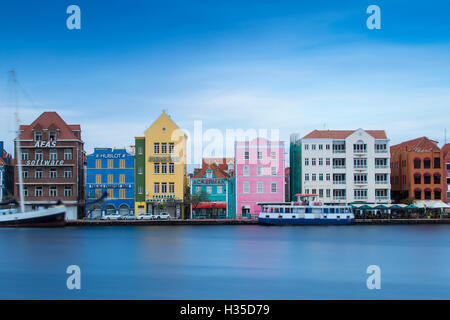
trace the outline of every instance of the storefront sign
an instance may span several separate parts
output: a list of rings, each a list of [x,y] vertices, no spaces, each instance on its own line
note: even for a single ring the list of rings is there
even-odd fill
[[[125,158],[126,156],[126,154],[97,154],[96,153],[95,158],[103,158],[110,159],[121,158]]]
[[[89,184],[89,188],[92,189],[98,189],[102,188],[107,189],[116,189],[118,188],[123,189],[127,189],[132,188],[132,185],[130,184]]]
[[[24,165],[27,166],[60,166],[64,165],[64,160],[26,160],[28,161],[24,161]]]
[[[179,157],[167,156],[150,156],[149,158],[149,162],[166,162],[164,161],[171,162],[179,162],[180,160],[180,158]]]
[[[56,141],[37,141],[34,146],[35,147],[43,148],[56,147]]]
[[[209,178],[201,179],[203,178],[199,178],[197,179],[193,179],[193,184],[200,185],[204,185],[219,184],[223,184],[225,183],[225,179],[221,178]]]

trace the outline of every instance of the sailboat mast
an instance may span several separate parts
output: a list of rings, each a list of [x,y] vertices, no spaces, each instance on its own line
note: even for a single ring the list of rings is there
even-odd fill
[[[15,71],[11,70],[10,72],[13,83],[14,89],[15,116],[17,130],[16,133],[17,134],[16,139],[16,156],[17,154],[16,160],[18,169],[19,191],[19,196],[18,201],[20,205],[21,212],[25,212],[25,203],[24,194],[22,166],[22,156],[20,144],[20,125],[18,109],[18,104],[17,85]]]

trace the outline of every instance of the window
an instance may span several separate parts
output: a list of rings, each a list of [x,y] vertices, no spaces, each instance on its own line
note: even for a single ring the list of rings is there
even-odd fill
[[[101,184],[101,174],[97,174],[96,177],[96,184]]]
[[[434,191],[435,199],[436,200],[437,200],[441,199],[441,191],[437,190]]]
[[[122,169],[126,168],[125,167],[125,159],[120,159],[119,167]]]
[[[218,194],[222,194],[223,192],[223,186],[217,186],[217,192]]]
[[[212,186],[207,186],[206,190],[207,194],[212,194]]]
[[[331,195],[331,190],[330,189],[326,189],[326,196],[328,199]]]
[[[323,189],[319,189],[319,197],[322,198],[323,198]]]
[[[321,144],[319,144],[318,147],[319,150],[323,150],[323,145]]]
[[[56,186],[52,186],[50,187],[49,188],[49,196],[52,197],[57,197],[57,190]]]
[[[330,158],[326,158],[326,166],[330,166],[330,162],[331,164]]]
[[[345,184],[346,182],[346,175],[344,174],[333,174],[333,184]]]
[[[35,178],[39,178],[37,179],[43,178],[43,170],[39,168],[38,167],[35,171]]]
[[[367,174],[354,174],[354,183],[357,184],[367,184]]]
[[[96,162],[96,168],[99,169],[101,168],[101,159],[97,159]]]
[[[262,170],[263,172],[263,167],[261,166],[257,166],[257,176],[262,176],[263,175]]]
[[[65,149],[64,152],[64,160],[72,160],[72,150],[70,149]]]
[[[156,182],[154,184],[154,192],[155,194],[159,194],[160,192],[160,183]]]
[[[272,176],[276,176],[277,174],[277,168],[273,166],[271,168],[271,174]]]
[[[167,163],[161,163],[161,173],[163,174],[167,174]]]
[[[319,175],[319,181],[323,181],[323,175],[321,172]]]
[[[174,143],[169,143],[169,154],[173,154],[174,152]]]
[[[257,183],[257,193],[263,193],[264,189],[264,183],[260,181],[258,182]]]
[[[196,186],[196,192],[197,194],[201,194],[202,190],[201,191],[201,186]]]
[[[119,178],[119,183],[124,184],[125,182],[125,175],[123,174],[121,174]]]
[[[160,163],[154,163],[154,174],[159,174],[160,172]]]
[[[314,173],[310,176],[312,177],[312,181],[316,181],[316,174]]]
[[[309,175],[307,172],[304,177],[305,181],[309,181]]]
[[[143,167],[138,167],[138,174],[143,174]]]
[[[419,173],[415,173],[417,174],[414,174],[414,184],[421,184],[421,175]]]
[[[260,151],[258,151],[257,154],[257,160],[262,160],[263,157],[263,153]]]
[[[107,197],[112,199],[113,197],[114,199],[114,190],[112,189],[107,189]]]
[[[367,168],[367,158],[354,158],[354,168],[357,169]]]
[[[143,194],[143,186],[139,186],[138,189],[138,194]]]
[[[429,158],[425,158],[427,159],[424,159],[424,168],[430,168],[431,166],[431,160]]]
[[[309,145],[307,144],[305,144],[304,147],[305,150],[309,150]]]
[[[333,161],[333,168],[337,169],[340,168],[345,168],[345,158],[334,158]]]
[[[272,182],[271,185],[271,191],[272,193],[276,193],[277,191],[277,184],[276,182]]]
[[[312,144],[311,147],[312,150],[316,150],[316,145],[314,144]]]
[[[96,189],[95,192],[95,197],[97,198],[101,198],[102,194],[102,190],[100,189]]]
[[[437,169],[441,167],[440,163],[440,159],[439,157],[435,157],[434,160],[434,168]]]
[[[23,151],[23,149],[21,155],[22,153],[22,160],[28,160],[28,151]]]
[[[388,190],[386,189],[376,189],[375,191],[375,195],[376,199],[387,199],[388,197]]]
[[[28,195],[28,187],[24,187],[23,190],[24,197],[27,197]]]
[[[161,182],[161,192],[162,194],[166,194],[167,192],[167,183],[163,182],[162,184]]]
[[[143,152],[143,147],[138,147],[138,154],[141,154],[142,156]]]
[[[244,160],[249,160],[249,151],[245,151],[244,154]]]
[[[169,174],[174,174],[174,163],[169,163]]]
[[[119,199],[125,199],[126,197],[125,189],[119,189]]]
[[[421,198],[421,191],[422,190],[418,189],[414,191],[414,196],[416,200],[420,200]]]
[[[323,158],[319,158],[318,161],[319,166],[322,166],[323,164]]]
[[[113,175],[112,174],[108,174],[107,177],[107,183],[109,184],[113,184]]]
[[[415,160],[414,158],[414,168],[416,169],[420,169],[421,165],[421,160],[416,158]]]
[[[41,141],[42,139],[42,132],[38,131],[34,132],[34,140],[37,141]]]
[[[387,168],[388,166],[387,158],[376,158],[375,161],[375,168]]]
[[[327,173],[326,176],[326,181],[330,181],[331,180],[331,176],[330,173]]]
[[[72,195],[72,187],[68,186],[67,185],[64,189],[64,197],[71,197]]]
[[[328,144],[326,144],[326,150],[330,150],[330,145]]]
[[[173,194],[174,192],[175,194],[174,188],[174,184],[175,183],[171,182],[169,184],[169,193]]]
[[[431,184],[431,175],[429,174],[424,174],[424,184]]]
[[[305,166],[308,166],[309,164],[309,158],[305,158]]]
[[[36,150],[35,153],[35,160],[43,160],[43,151],[41,150]]]
[[[167,152],[167,143],[161,143],[161,152],[162,154],[166,154]]]
[[[345,153],[346,146],[345,145],[345,141],[341,142],[333,142],[333,153]]]
[[[271,153],[271,158],[272,160],[276,160],[277,156],[277,152],[273,151]]]
[[[207,171],[207,178],[211,179],[212,177],[212,171],[213,170],[209,169]]]
[[[158,154],[160,153],[159,150],[160,152],[159,143],[154,143],[154,154]]]
[[[425,200],[431,200],[431,190],[427,189],[424,191],[424,196]]]
[[[53,178],[57,178],[57,169],[53,168],[51,168],[50,171],[49,177],[55,179]]]
[[[434,175],[434,184],[440,184],[441,182],[441,178],[440,174],[436,173]]]
[[[378,153],[387,152],[387,144],[385,143],[375,143],[375,152]]]
[[[249,182],[244,182],[243,185],[243,192],[245,193],[249,193],[250,191],[250,186]]]
[[[367,189],[356,189],[358,190],[354,190],[354,198],[357,200],[362,200],[367,199]]]
[[[249,176],[249,166],[247,165],[246,164],[243,168],[243,175],[245,176]]]
[[[311,165],[314,166],[316,165],[316,158],[312,158],[311,161]]]
[[[53,131],[50,131],[49,134],[49,140],[52,141],[56,141],[57,139],[57,132]]]
[[[43,188],[41,186],[37,186],[35,189],[35,197],[42,197],[43,195]]]
[[[52,149],[51,151],[50,149],[50,160],[57,160],[57,151],[56,149]]]
[[[366,145],[363,141],[359,140],[353,145],[354,151],[354,153],[366,153],[367,151],[367,143]]]

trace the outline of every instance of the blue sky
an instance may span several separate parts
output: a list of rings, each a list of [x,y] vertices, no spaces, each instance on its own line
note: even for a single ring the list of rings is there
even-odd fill
[[[192,132],[195,120],[203,120],[203,130],[213,128],[225,133],[225,129],[279,129],[281,138],[288,142],[290,133],[299,132],[302,136],[315,129],[385,129],[393,144],[424,135],[443,143],[446,125],[450,141],[450,1],[299,1],[92,1],[3,1],[0,5],[0,68],[2,76],[0,83],[0,138],[6,141],[6,147],[12,151],[13,123],[11,88],[6,71],[15,68],[21,86],[20,111],[22,123],[29,123],[45,110],[57,111],[68,123],[81,123],[87,151],[91,152],[94,147],[121,147],[131,145],[165,108],[178,125]],[[81,30],[67,30],[66,25],[66,7],[76,3],[81,9]],[[369,30],[366,26],[366,7],[376,3],[381,9],[381,30]]]

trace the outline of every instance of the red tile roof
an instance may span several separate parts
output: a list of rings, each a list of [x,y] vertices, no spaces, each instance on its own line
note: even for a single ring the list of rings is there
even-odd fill
[[[391,146],[391,153],[395,152],[400,149],[410,152],[418,152],[429,151],[427,152],[436,151],[440,151],[440,148],[438,146],[436,141],[431,140],[426,137],[422,137],[406,141],[396,145]]]
[[[228,163],[233,162],[234,162],[234,158],[203,158],[202,161],[202,166],[213,164],[217,164],[221,170],[228,171]]]
[[[317,138],[328,139],[344,139],[346,138],[356,131],[357,130],[314,130],[302,138],[307,139],[313,139]],[[374,137],[376,139],[387,139],[387,136],[384,130],[363,130],[366,132],[370,135]]]
[[[58,139],[78,139],[73,132],[75,130],[81,130],[80,125],[69,125],[60,117],[58,113],[54,112],[44,112],[29,125],[21,125],[20,128],[21,132],[20,137],[22,139],[29,139],[29,140],[34,138],[33,133],[33,129],[47,129],[55,127],[60,129]]]
[[[445,162],[449,162],[450,160],[450,143],[448,143],[444,145],[441,149],[443,153],[444,159],[445,160],[447,161]]]
[[[210,167],[213,172],[213,175],[217,178],[227,178],[231,176],[226,172],[220,168],[215,164],[214,163],[210,164],[203,163],[203,164],[202,168],[195,172],[194,170],[194,178],[201,178],[205,176],[206,172]]]

